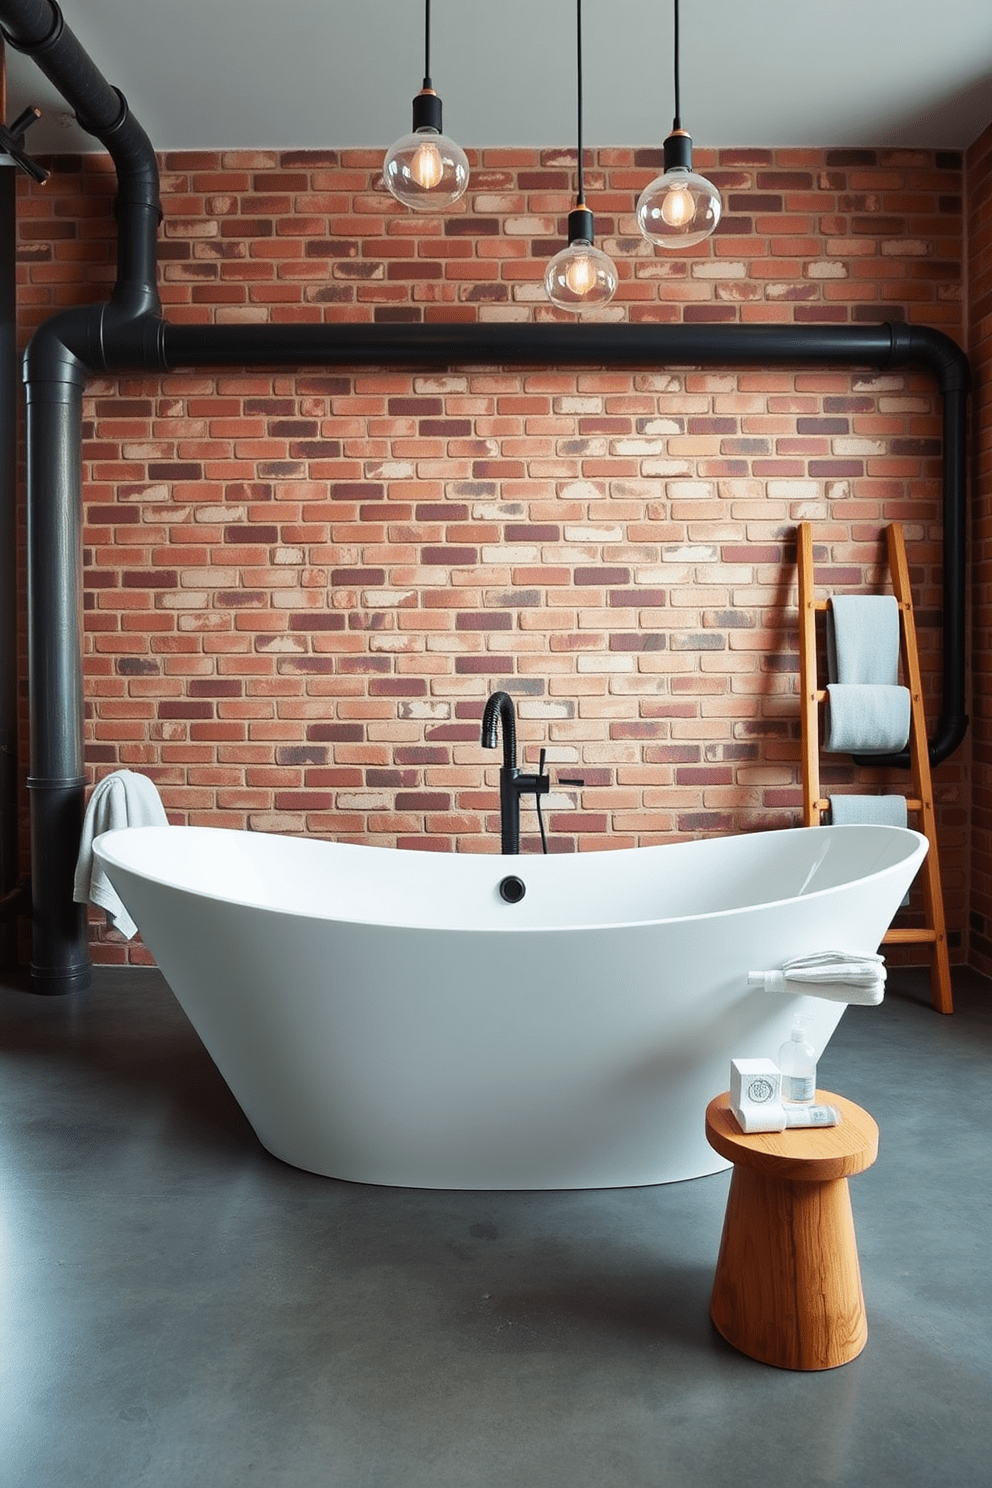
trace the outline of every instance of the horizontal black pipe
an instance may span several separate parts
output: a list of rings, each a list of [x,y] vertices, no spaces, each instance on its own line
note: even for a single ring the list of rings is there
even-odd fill
[[[157,165],[152,147],[118,91],[107,83],[69,30],[53,0],[0,0],[0,26],[11,43],[30,54],[112,156],[118,175],[118,274],[110,302],[63,312],[39,328],[24,359],[28,386],[29,644],[32,697],[32,828],[36,990],[65,991],[84,984],[87,973],[85,921],[70,895],[84,796],[78,530],[81,507],[79,424],[83,382],[90,371],[165,371],[176,368],[345,366],[574,365],[642,367],[721,366],[925,367],[934,377],[944,399],[944,705],[929,752],[937,764],[958,745],[964,733],[965,401],[969,383],[968,362],[954,342],[939,331],[901,325],[634,325],[617,323],[171,326],[162,320],[155,281],[155,242],[159,213]]]
[[[919,359],[930,350],[928,342],[910,344],[889,324],[854,326],[632,324],[628,323],[375,324],[347,323],[326,324],[164,325],[162,351],[169,369],[226,366],[403,365],[617,365],[667,368],[672,366],[785,365],[885,367]],[[939,332],[938,349],[959,348]],[[930,355],[934,372],[951,360]]]

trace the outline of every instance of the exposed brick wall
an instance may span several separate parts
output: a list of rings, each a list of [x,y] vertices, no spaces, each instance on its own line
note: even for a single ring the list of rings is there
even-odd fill
[[[972,726],[973,738],[971,913],[970,961],[986,974],[992,974],[992,509],[992,125],[971,147],[967,156],[968,225],[969,351],[973,374],[972,417],[972,488],[974,572],[974,621]]]
[[[125,765],[157,780],[172,820],[331,835],[404,847],[496,851],[496,757],[479,748],[479,720],[487,693],[501,685],[516,695],[525,760],[547,743],[553,773],[583,774],[586,786],[555,789],[547,813],[554,850],[588,850],[794,823],[799,805],[793,526],[813,520],[825,585],[878,587],[885,522],[906,523],[929,684],[940,656],[940,402],[928,378],[911,372],[453,369],[447,374],[239,372],[96,380],[87,388],[85,453],[88,760],[94,777]],[[161,290],[173,321],[534,319],[557,317],[540,290],[545,260],[559,248],[572,185],[568,152],[504,150],[477,155],[470,196],[446,218],[406,217],[378,185],[378,154],[205,153],[164,158]],[[636,320],[819,323],[907,319],[963,337],[962,160],[953,153],[736,149],[695,157],[725,193],[726,216],[716,237],[683,256],[649,249],[633,230],[635,196],[660,165],[660,152],[600,151],[585,178],[601,244],[619,263],[621,291],[604,316]],[[24,183],[21,199],[21,304],[25,331],[59,306],[103,297],[113,277],[112,176],[103,158],[69,159],[43,191]],[[963,929],[967,880],[966,750],[938,770],[943,865],[952,929]],[[104,961],[145,954],[103,934],[93,953]],[[826,786],[860,778],[844,761],[823,770]],[[524,804],[526,851],[536,846],[532,812]]]

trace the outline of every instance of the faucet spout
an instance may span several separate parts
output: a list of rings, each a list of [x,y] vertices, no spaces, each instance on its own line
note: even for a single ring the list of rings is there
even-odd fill
[[[497,741],[497,723],[501,724],[503,745],[503,768],[511,770],[516,768],[516,724],[513,700],[505,691],[499,690],[490,695],[485,706],[482,724],[482,747],[495,749]]]

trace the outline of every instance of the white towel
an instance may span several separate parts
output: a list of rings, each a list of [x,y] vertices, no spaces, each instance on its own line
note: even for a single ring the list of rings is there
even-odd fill
[[[167,817],[156,787],[150,779],[135,772],[120,770],[104,778],[94,788],[85,813],[74,882],[74,901],[80,903],[91,902],[104,909],[111,924],[129,940],[136,934],[137,928],[102,868],[96,862],[92,851],[94,838],[106,831],[129,827],[168,825]]]
[[[876,953],[857,955],[850,953],[829,951],[791,959],[779,970],[749,972],[748,985],[762,985],[768,990],[798,995],[816,996],[831,1001],[862,1005],[877,1005],[883,1000],[886,972],[883,957]]]
[[[899,637],[899,614],[897,602],[892,595],[843,595],[832,597],[827,614],[828,679],[843,684],[893,685],[898,684]]]
[[[823,746],[823,752],[895,754],[905,748],[909,738],[911,719],[910,694],[906,687],[889,685],[830,683],[827,688],[828,698],[825,736]]]

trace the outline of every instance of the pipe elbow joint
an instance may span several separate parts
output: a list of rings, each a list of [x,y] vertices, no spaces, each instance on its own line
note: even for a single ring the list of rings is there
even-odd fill
[[[965,737],[969,722],[969,715],[964,713],[941,714],[937,721],[933,738],[929,741],[928,750],[931,766],[936,766],[949,757],[961,744]]]
[[[926,366],[933,372],[942,393],[953,391],[969,392],[971,388],[971,370],[967,355],[954,340],[943,332],[933,328],[902,323],[888,323],[892,343],[889,365],[916,363]]]
[[[89,372],[99,365],[100,323],[102,306],[77,307],[60,313],[47,320],[35,331],[24,352],[22,363],[23,377],[30,398],[31,387],[40,384],[83,384]]]
[[[158,311],[158,299],[153,288],[141,284],[121,287],[122,292],[108,303],[69,310],[52,317],[36,330],[23,355],[24,384],[59,383],[82,385],[89,373],[141,370],[169,371],[164,350],[164,322]]]

